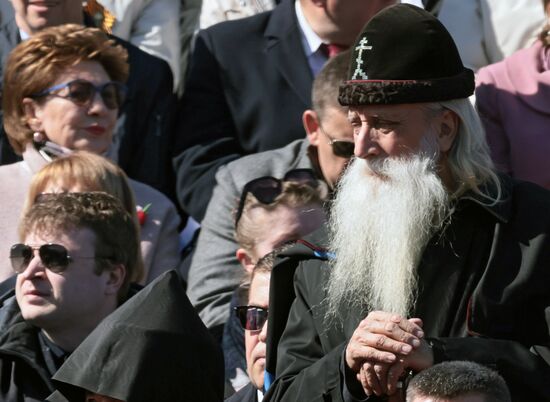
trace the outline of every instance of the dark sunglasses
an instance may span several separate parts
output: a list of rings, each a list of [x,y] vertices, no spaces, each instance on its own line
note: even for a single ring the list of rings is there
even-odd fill
[[[355,146],[353,141],[344,140],[340,140],[334,139],[325,132],[323,128],[319,126],[324,135],[329,139],[328,144],[332,147],[332,151],[334,155],[339,157],[346,158],[351,158],[354,154],[354,148]]]
[[[234,307],[234,311],[243,329],[253,331],[257,331],[261,330],[268,318],[268,309],[256,306],[238,306]]]
[[[10,258],[12,267],[15,273],[19,274],[24,272],[33,258],[34,256],[34,250],[38,250],[40,259],[46,268],[55,273],[60,273],[64,271],[72,260],[71,256],[69,256],[68,251],[63,245],[55,244],[46,244],[39,246],[32,246],[20,243],[12,246],[10,250]],[[94,259],[97,257],[79,257],[78,258]]]
[[[89,106],[94,98],[96,93],[99,93],[106,107],[112,110],[120,108],[125,102],[127,92],[127,88],[123,83],[110,81],[101,85],[96,85],[86,80],[76,80],[57,85],[46,89],[32,96],[36,98],[47,96],[55,96],[70,100],[80,106]],[[67,88],[69,92],[65,95],[61,95],[52,92],[61,90]]]
[[[236,227],[242,215],[248,193],[251,193],[257,200],[263,204],[271,204],[282,193],[283,183],[286,182],[293,182],[308,185],[314,189],[318,187],[318,181],[311,169],[295,169],[286,173],[282,180],[271,176],[266,176],[255,179],[249,182],[244,186],[239,203],[235,220],[235,225]]]

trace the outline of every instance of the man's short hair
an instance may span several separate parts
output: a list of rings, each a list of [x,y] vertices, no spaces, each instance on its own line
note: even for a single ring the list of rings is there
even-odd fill
[[[32,232],[47,235],[77,230],[86,228],[92,231],[96,237],[95,248],[96,255],[108,256],[108,259],[97,259],[96,273],[99,275],[103,270],[108,269],[114,264],[121,264],[125,266],[126,272],[125,278],[118,295],[120,301],[124,298],[128,290],[130,279],[139,260],[140,251],[138,231],[134,221],[119,201],[115,197],[103,192],[85,192],[81,193],[65,193],[49,194],[42,196],[24,216],[20,224],[19,231],[21,242]]]
[[[420,396],[438,398],[453,398],[468,394],[479,394],[484,396],[486,402],[511,402],[511,397],[508,388],[503,378],[495,371],[479,364],[468,361],[450,361],[438,364],[420,372],[410,382],[407,391],[407,402],[414,401],[414,398]]]
[[[312,105],[313,109],[321,119],[328,108],[335,108],[343,110],[342,106],[338,103],[339,88],[346,78],[350,59],[352,53],[348,50],[340,53],[328,60],[314,80],[312,88]]]

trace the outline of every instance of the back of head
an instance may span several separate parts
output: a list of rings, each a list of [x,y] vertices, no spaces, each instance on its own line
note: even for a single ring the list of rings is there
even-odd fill
[[[126,276],[119,292],[119,300],[123,299],[127,293],[130,281],[134,279],[136,266],[138,266],[140,261],[139,234],[134,220],[125,210],[117,199],[105,192],[88,192],[84,193],[66,193],[50,194],[41,198],[23,217],[19,227],[20,237],[23,241],[29,233],[55,234],[61,232],[68,232],[78,229],[86,228],[92,231],[96,238],[95,250],[97,255],[110,256],[106,259],[97,259],[97,268],[99,272],[109,268],[113,264],[123,264],[126,270]]]
[[[16,152],[21,153],[32,138],[32,131],[28,125],[23,102],[24,98],[31,98],[36,94],[53,85],[60,75],[67,69],[84,61],[94,61],[100,63],[112,81],[126,82],[129,70],[127,59],[127,51],[119,45],[115,44],[107,35],[97,28],[87,28],[73,23],[45,29],[37,33],[14,48],[10,54],[6,63],[4,74],[2,102],[5,129],[10,143]]]
[[[476,363],[467,361],[450,361],[435,365],[417,374],[410,382],[407,391],[407,402],[419,402],[427,398],[431,400],[450,399],[473,394],[483,396],[485,402],[511,402],[511,397],[506,384],[502,377],[495,371]]]
[[[256,211],[261,210],[270,213],[277,209],[280,206],[286,206],[292,208],[297,208],[309,206],[315,206],[322,207],[326,193],[325,189],[321,187],[313,188],[311,185],[297,182],[283,182],[281,193],[271,203],[267,204],[261,202],[251,193],[247,193],[241,216],[237,223],[235,231],[235,237],[239,246],[249,252],[252,251],[256,243],[256,237],[261,233],[270,229],[263,226],[254,216]]]
[[[329,59],[315,78],[313,82],[312,91],[312,105],[314,110],[322,121],[325,111],[331,108],[335,108],[344,112],[345,110],[338,101],[339,86],[345,81],[350,62],[351,52],[347,50]]]
[[[105,192],[117,198],[134,221],[139,234],[139,225],[136,212],[136,206],[133,192],[129,185],[128,179],[122,169],[104,157],[85,151],[77,151],[70,154],[57,158],[45,166],[33,176],[25,205],[24,211],[28,211],[32,207],[36,200],[41,198],[43,193],[58,192]],[[143,262],[140,254],[137,263],[134,268],[132,281],[139,281],[143,273]]]

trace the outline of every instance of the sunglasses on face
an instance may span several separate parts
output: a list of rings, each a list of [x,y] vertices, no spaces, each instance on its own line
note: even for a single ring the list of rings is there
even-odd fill
[[[242,215],[248,193],[251,193],[257,200],[263,204],[271,204],[282,192],[284,182],[294,182],[300,184],[305,184],[315,189],[318,187],[318,181],[311,169],[295,169],[286,173],[283,179],[278,179],[271,176],[260,177],[247,183],[243,188],[237,211],[235,222],[236,227]]]
[[[46,268],[55,273],[60,273],[65,270],[72,260],[71,256],[69,256],[68,251],[63,245],[55,244],[46,244],[39,246],[32,246],[20,243],[12,246],[10,250],[10,259],[13,270],[18,274],[23,273],[26,269],[31,261],[34,257],[34,250],[38,250],[40,259]],[[94,259],[97,257],[79,257],[78,258]]]
[[[328,143],[332,148],[332,153],[336,156],[344,158],[351,158],[354,154],[354,148],[355,146],[353,141],[344,140],[340,140],[334,139],[325,132],[323,128],[319,126],[322,132],[327,138],[329,140]]]
[[[34,98],[49,96],[54,96],[63,98],[71,101],[80,106],[89,106],[97,93],[99,93],[106,107],[112,110],[120,108],[123,105],[126,98],[127,88],[124,84],[117,82],[110,81],[101,85],[97,85],[85,80],[76,80],[57,85],[44,90],[37,94],[33,95]],[[67,93],[63,95],[53,92],[65,89],[67,87]]]
[[[262,329],[264,325],[268,318],[268,309],[256,306],[238,306],[234,307],[234,311],[243,329],[253,331],[258,331]]]

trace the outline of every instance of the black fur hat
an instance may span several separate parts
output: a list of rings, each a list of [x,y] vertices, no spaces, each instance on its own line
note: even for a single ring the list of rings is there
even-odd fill
[[[457,48],[451,36],[444,26],[434,17],[423,9],[407,4],[399,4],[384,9],[369,21],[356,41],[347,80],[340,87],[339,102],[346,106],[377,104],[395,104],[442,101],[469,97],[474,92],[475,84],[473,72],[462,64]]]

